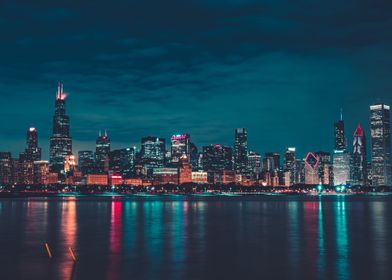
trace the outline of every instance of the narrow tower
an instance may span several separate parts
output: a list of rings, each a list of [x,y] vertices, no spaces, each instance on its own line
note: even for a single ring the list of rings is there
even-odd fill
[[[70,153],[72,153],[72,139],[70,136],[70,121],[69,117],[66,113],[66,94],[63,88],[63,84],[59,82],[57,91],[56,95],[55,106],[55,113],[53,119],[53,131],[52,136],[50,139],[50,154],[49,167],[52,172],[61,173],[64,169],[64,165],[66,156]]]

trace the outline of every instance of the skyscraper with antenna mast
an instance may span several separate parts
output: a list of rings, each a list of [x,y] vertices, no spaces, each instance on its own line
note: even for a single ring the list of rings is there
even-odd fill
[[[72,139],[70,136],[70,119],[66,112],[66,99],[67,95],[64,91],[63,83],[59,82],[56,94],[55,107],[55,113],[53,119],[53,131],[52,135],[50,139],[50,150],[49,167],[52,172],[61,173],[64,169],[64,164],[65,158],[67,154],[72,153]]]

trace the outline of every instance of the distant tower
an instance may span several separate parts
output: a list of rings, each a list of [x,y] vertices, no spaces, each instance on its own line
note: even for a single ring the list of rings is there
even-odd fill
[[[234,155],[234,168],[237,174],[247,175],[247,170],[248,162],[247,164],[248,156],[247,136],[247,132],[245,128],[237,128],[235,131]]]
[[[354,133],[353,138],[353,144],[352,167],[352,178],[353,184],[360,185],[366,185],[367,181],[367,159],[366,142],[366,138],[364,132],[359,123]]]
[[[24,154],[26,160],[35,161],[41,160],[41,148],[38,147],[38,139],[37,130],[33,127],[32,127],[27,130],[27,134],[26,141],[27,147]]]
[[[372,183],[374,186],[387,185],[392,185],[391,166],[391,143],[390,120],[390,106],[383,104],[378,104],[370,106],[370,119],[371,133],[372,167]]]
[[[343,114],[341,109],[340,115],[340,119],[339,120],[335,122],[334,126],[335,142],[335,150],[346,150],[347,146],[346,148],[345,131],[345,127],[343,119]]]
[[[100,131],[96,142],[96,164],[97,172],[100,173],[106,173],[109,171],[110,155],[110,140],[107,134],[107,133],[106,129],[104,135],[100,134],[102,133]]]
[[[63,85],[59,82],[58,89],[56,94],[55,109],[55,113],[53,119],[53,133],[50,139],[50,154],[49,167],[51,172],[60,173],[64,168],[64,164],[66,156],[70,153],[72,153],[72,139],[70,136],[70,120],[68,115],[66,115],[66,94],[63,89]]]

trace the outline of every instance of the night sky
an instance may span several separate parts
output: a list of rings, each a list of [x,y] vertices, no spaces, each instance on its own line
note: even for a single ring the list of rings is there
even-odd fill
[[[215,0],[106,1],[0,0],[0,151],[12,151],[15,157],[25,146],[25,134],[28,127],[35,126],[38,130],[41,146],[47,159],[57,81],[63,81],[65,90],[68,94],[67,109],[71,119],[71,133],[74,140],[74,151],[94,148],[98,130],[107,128],[114,148],[139,145],[141,136],[152,135],[169,139],[171,134],[190,133],[193,141],[200,149],[202,145],[217,143],[233,145],[235,127],[247,127],[250,149],[260,152],[273,151],[283,152],[286,146],[296,146],[301,157],[306,151],[333,150],[333,123],[339,116],[340,107],[344,110],[348,137],[360,120],[369,139],[369,104],[381,101],[392,105],[392,2],[373,0],[287,1]]]

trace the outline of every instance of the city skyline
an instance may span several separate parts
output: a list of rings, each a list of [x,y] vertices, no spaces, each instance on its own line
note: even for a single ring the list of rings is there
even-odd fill
[[[295,4],[278,1],[263,3],[251,0],[239,1],[182,1],[144,3],[114,3],[109,6],[97,0],[93,9],[88,3],[65,3],[59,6],[43,0],[35,4],[16,1],[3,3],[0,15],[2,42],[0,46],[0,103],[9,105],[2,108],[3,120],[12,120],[12,125],[4,121],[0,123],[1,148],[17,152],[24,147],[22,135],[27,127],[34,126],[40,131],[40,142],[44,144],[51,134],[51,118],[53,102],[53,88],[58,80],[63,80],[70,97],[68,114],[72,116],[72,136],[76,148],[87,149],[99,130],[108,129],[115,148],[138,144],[140,137],[152,134],[167,138],[175,133],[190,132],[198,147],[214,143],[231,144],[232,128],[245,127],[249,130],[249,147],[259,152],[283,150],[287,147],[296,146],[300,154],[306,155],[307,150],[329,150],[333,141],[330,137],[332,122],[343,108],[348,132],[354,130],[359,120],[365,131],[369,131],[368,122],[369,118],[368,105],[376,103],[392,104],[391,85],[389,80],[391,49],[388,15],[392,3],[361,1],[354,10],[351,4],[338,1],[314,4],[304,9]],[[44,157],[48,157],[48,146],[42,145]],[[174,12],[180,7],[181,12]]]
[[[331,119],[331,122],[335,122],[335,126],[330,125],[330,131],[327,142],[330,142],[331,146],[323,149],[308,149],[301,144],[297,146],[295,145],[288,145],[280,149],[270,149],[272,150],[263,149],[263,145],[261,145],[261,149],[253,148],[256,145],[250,146],[248,150],[262,154],[270,152],[276,152],[283,154],[286,149],[290,147],[295,147],[300,153],[304,159],[309,151],[327,151],[332,153],[336,148],[336,140],[331,136],[336,128],[336,124],[343,120],[345,127],[345,140],[349,150],[353,149],[349,144],[351,140],[347,136],[356,132],[358,124],[365,128],[364,131],[368,128],[367,134],[370,134],[370,128],[369,124],[370,118],[370,111],[368,105],[369,119],[367,122],[358,121],[355,126],[348,122],[343,110],[341,107],[336,119]],[[128,147],[136,147],[139,151],[141,148],[141,138],[155,135],[164,139],[165,139],[168,144],[171,136],[177,134],[173,133],[168,136],[157,135],[153,132],[149,135],[133,136],[139,139],[132,139],[128,145],[119,139],[111,139],[110,145],[111,143],[112,148],[117,149]],[[89,141],[85,140],[81,146],[79,140],[71,140],[77,143],[71,150],[75,155],[80,151],[95,150],[94,142],[97,136],[100,137],[102,133],[111,138],[112,131],[107,128],[101,129],[95,132],[94,138]],[[38,131],[38,139],[41,144],[42,156],[43,159],[49,159],[49,153],[50,145],[42,144],[47,142],[50,143],[50,138],[49,136],[46,142],[41,135],[42,134],[46,135],[47,131],[42,131],[36,126],[32,125],[26,129],[33,129]],[[54,100],[62,100],[62,101],[67,100],[68,104],[68,93],[63,90],[64,85],[59,82],[57,91],[56,91]],[[15,146],[5,147],[0,147],[4,151],[10,151],[12,154],[17,155],[25,148],[25,141],[23,136],[20,141],[22,146],[20,148]],[[200,144],[196,142],[197,147],[201,148],[205,146],[219,144],[219,145],[232,146],[234,145],[235,139],[229,139],[220,142]],[[192,139],[194,142],[194,135],[189,131],[181,131],[181,133],[188,133],[192,135]],[[370,144],[366,145],[367,152],[370,152]],[[63,98],[58,98],[59,94],[64,94]],[[321,144],[313,143],[313,145],[321,147]],[[68,133],[72,135],[72,127]],[[352,127],[354,127],[353,131],[347,130]],[[251,138],[247,141],[253,143],[254,143]],[[71,111],[68,107],[66,112]],[[118,132],[117,133],[113,133],[115,136]]]

